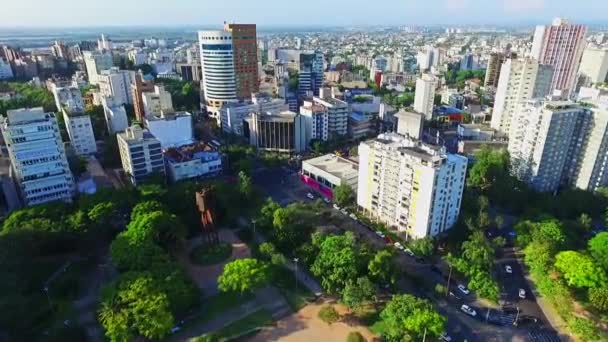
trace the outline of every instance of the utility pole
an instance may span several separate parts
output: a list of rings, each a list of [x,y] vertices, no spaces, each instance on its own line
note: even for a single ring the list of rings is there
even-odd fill
[[[450,266],[449,276],[448,277],[447,283],[446,296],[448,296],[450,292],[449,287],[450,289],[450,283],[451,279],[452,269],[453,268],[452,265],[448,265]]]
[[[518,324],[518,320],[520,312],[520,309],[521,308],[517,307],[517,314],[514,322],[513,325],[517,326]]]
[[[491,308],[488,308],[486,318],[486,323],[487,323],[489,319],[490,309]]]
[[[423,342],[425,342],[426,338],[427,330],[427,328],[425,328],[423,338]]]
[[[295,283],[296,295],[298,292],[298,278],[297,280],[298,264],[299,260],[298,258],[294,258],[295,267],[295,271],[294,275],[295,279]]]

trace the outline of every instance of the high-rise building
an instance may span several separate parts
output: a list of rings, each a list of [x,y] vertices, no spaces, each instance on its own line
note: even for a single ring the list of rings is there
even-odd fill
[[[67,47],[63,42],[55,41],[51,48],[52,55],[58,58],[67,59],[69,58],[69,52]]]
[[[584,142],[580,157],[576,158],[579,162],[576,167],[572,168],[570,183],[580,189],[591,191],[595,191],[602,187],[608,186],[608,103],[604,102],[596,102],[594,106],[585,109],[591,116],[589,119],[584,131],[586,133],[582,139]]]
[[[339,136],[344,136],[348,134],[348,126],[349,110],[348,103],[345,102],[330,96],[324,93],[322,97],[313,97],[313,103],[324,107],[327,114],[327,120],[328,134],[330,138],[335,138]]]
[[[447,154],[444,148],[437,148],[394,133],[379,135],[376,139],[364,142],[359,145],[359,172],[357,192],[357,204],[373,217],[407,234],[408,238],[417,239],[437,235],[451,228],[458,219],[467,169],[467,158],[459,155]]]
[[[261,150],[285,153],[298,153],[305,150],[308,143],[306,139],[304,118],[300,115],[296,113],[287,111],[278,114],[256,113],[252,113],[251,116],[245,119],[246,124],[244,129],[246,138],[248,137],[251,145]]]
[[[414,111],[424,114],[426,120],[430,120],[433,119],[433,111],[434,105],[435,89],[437,85],[437,79],[433,75],[429,74],[423,74],[422,77],[418,78],[416,82],[416,86],[414,104]]]
[[[81,111],[71,111],[64,108],[62,110],[63,118],[70,140],[72,146],[77,155],[90,155],[97,152],[97,148],[91,121],[90,116]]]
[[[256,26],[252,24],[225,24],[224,30],[206,31],[199,31],[198,35],[201,52],[201,62],[203,78],[202,84],[206,108],[209,113],[219,121],[219,110],[225,103],[234,101],[240,98],[248,98],[259,89],[258,79],[257,44]]]
[[[135,75],[134,82],[131,86],[135,116],[138,121],[143,122],[145,115],[145,110],[142,96],[144,92],[154,92],[154,80],[145,80],[141,72],[137,72]]]
[[[84,61],[89,81],[93,85],[99,85],[99,76],[101,71],[109,69],[113,66],[113,58],[111,53],[107,52],[100,52],[84,51],[83,54]]]
[[[529,58],[522,58],[520,59],[508,59],[502,64],[495,100],[491,123],[491,127],[508,135],[511,125],[511,120],[520,102],[535,98],[541,98],[545,96],[550,92],[553,73],[553,67],[539,64],[536,60]]]
[[[304,118],[306,130],[306,141],[308,142],[312,140],[326,141],[329,139],[328,126],[328,113],[325,107],[310,101],[304,101],[303,105],[300,108],[300,113]]]
[[[118,145],[124,172],[126,173],[133,185],[139,184],[148,176],[155,173],[160,174],[164,174],[165,170],[164,161],[160,142],[151,134],[146,130],[137,125],[133,125],[125,130],[125,132],[117,134]]]
[[[171,94],[165,90],[163,86],[154,86],[153,92],[146,92],[142,93],[143,110],[145,114],[145,118],[159,117],[166,113],[170,113],[174,112],[173,104]]]
[[[14,179],[17,184],[23,203],[27,206],[58,200],[71,200],[75,190],[74,179],[69,167],[55,114],[46,113],[41,108],[11,110],[7,111],[7,116],[1,119],[0,128],[7,147]]]
[[[77,112],[84,111],[85,107],[81,92],[79,88],[75,86],[61,86],[54,82],[51,85],[51,91],[54,96],[56,106],[59,112],[63,108],[67,108],[68,110]]]
[[[588,44],[583,53],[579,70],[579,73],[584,77],[587,84],[598,83],[602,83],[607,80],[608,72],[608,48],[602,48]]]
[[[265,113],[271,113],[276,114],[289,110],[289,106],[281,99],[274,99],[266,97],[258,96],[254,94],[251,102],[226,103],[220,110],[221,129],[225,132],[239,135],[243,135],[243,121],[249,114],[254,112]]]
[[[551,87],[552,92],[556,90],[560,91],[563,97],[568,97],[574,88],[576,80],[577,73],[583,52],[585,42],[586,26],[570,24],[565,20],[557,17],[553,22],[551,26],[537,26],[534,35],[531,56],[537,60],[542,64],[550,65],[554,68],[554,72]]]
[[[402,109],[397,113],[393,116],[397,119],[397,133],[403,136],[418,140],[422,138],[422,132],[424,124],[424,116],[420,113],[409,112]]]
[[[133,104],[133,94],[131,85],[135,83],[136,72],[128,70],[121,70],[115,66],[109,69],[101,71],[98,77],[98,83],[100,92],[102,96],[113,97],[115,102],[119,104]]]
[[[498,84],[502,65],[507,58],[516,58],[516,54],[514,53],[495,52],[490,54],[487,65],[486,73],[484,83],[484,87],[492,87],[497,88]]]
[[[298,93],[300,97],[312,95],[317,96],[319,95],[319,89],[323,86],[324,78],[324,57],[322,53],[318,51],[314,52],[310,51],[300,53],[299,58],[299,66]]]
[[[574,103],[567,101],[546,101],[537,99],[523,102],[518,108],[514,117],[509,139],[508,149],[511,157],[511,170],[514,175],[537,191],[544,192],[556,191],[563,183],[576,183],[575,179],[584,157],[587,142],[591,126],[592,112]],[[596,158],[587,158],[589,165],[585,166],[586,170],[594,168]],[[599,145],[597,148],[590,147],[589,152],[599,149]],[[605,127],[602,128],[601,133],[605,133]],[[592,172],[583,171],[588,174]]]
[[[14,77],[10,63],[6,62],[5,61],[4,59],[0,57],[0,80],[4,80],[13,78]]]

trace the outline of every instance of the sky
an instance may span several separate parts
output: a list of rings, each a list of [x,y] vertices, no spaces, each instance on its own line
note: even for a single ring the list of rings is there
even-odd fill
[[[221,25],[224,20],[243,23],[255,23],[259,26],[339,26],[469,24],[537,24],[550,22],[553,17],[563,16],[574,22],[608,22],[608,0],[302,0],[110,0],[0,0],[0,8],[3,13],[0,27],[8,28],[29,27],[81,27],[104,26],[207,26]]]

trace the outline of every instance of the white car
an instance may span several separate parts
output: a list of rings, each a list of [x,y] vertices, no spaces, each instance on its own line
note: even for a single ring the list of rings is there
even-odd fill
[[[462,311],[471,316],[474,317],[476,316],[476,311],[472,308],[465,304],[464,303],[461,307],[461,311]]]
[[[357,218],[352,212],[349,216],[350,218],[356,221],[357,221]]]
[[[403,251],[404,249],[404,248],[401,244],[400,242],[395,242],[394,244],[395,248],[396,248]]]
[[[375,234],[382,238],[386,237],[385,236],[385,235],[384,233],[380,231],[376,231]]]
[[[519,296],[521,299],[525,299],[526,297],[526,292],[525,290],[520,288],[519,291]]]
[[[315,198],[313,194],[311,193],[307,193],[306,197],[311,200],[314,200]]]
[[[323,197],[323,201],[328,204],[330,203],[330,201],[327,197]]]
[[[403,252],[404,251],[407,254],[412,257],[416,256],[415,255],[409,248],[404,248]]]
[[[470,292],[471,291],[467,289],[467,287],[461,284],[460,283],[457,287],[463,294],[468,295]]]
[[[339,211],[341,209],[338,205],[334,203],[333,206],[334,209]]]
[[[512,274],[512,267],[510,265],[506,265],[505,268],[506,273],[511,274]]]
[[[177,326],[176,326],[171,329],[171,333],[174,334],[180,331],[181,329],[181,327]]]
[[[444,333],[440,335],[440,340],[446,342],[451,342],[452,340],[452,338],[448,335],[445,333]]]
[[[343,209],[340,210],[341,213],[348,216],[349,214],[347,210],[343,208]]]

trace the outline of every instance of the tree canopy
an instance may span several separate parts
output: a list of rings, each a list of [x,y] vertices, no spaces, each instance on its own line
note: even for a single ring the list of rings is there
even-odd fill
[[[358,273],[357,264],[358,266],[357,253],[354,236],[349,232],[343,235],[330,236],[324,239],[319,246],[320,250],[311,268],[312,273],[316,276],[321,278],[322,285],[329,293],[340,293],[348,283],[349,281],[357,278]]]
[[[564,251],[557,254],[555,260],[555,266],[562,274],[568,283],[569,285],[580,288],[597,288],[606,284],[606,274],[600,267],[596,266],[595,262],[588,256],[575,251]]]
[[[382,320],[386,326],[386,336],[392,341],[421,340],[426,329],[427,337],[438,337],[443,333],[447,319],[436,311],[430,302],[405,293],[404,295],[394,295],[380,314]]]
[[[269,269],[267,265],[255,259],[249,258],[235,260],[225,265],[223,272],[218,279],[218,286],[221,291],[228,292],[237,292],[242,294],[247,292],[251,292],[267,283],[270,279]]]
[[[334,199],[337,204],[342,207],[347,206],[352,204],[355,199],[355,194],[353,189],[349,185],[345,184],[342,184],[334,189]]]

